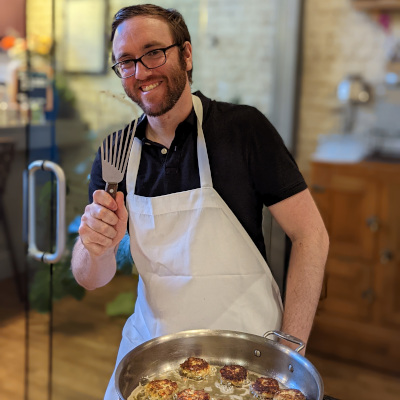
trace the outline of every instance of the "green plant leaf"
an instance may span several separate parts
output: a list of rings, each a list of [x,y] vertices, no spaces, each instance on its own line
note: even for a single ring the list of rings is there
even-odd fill
[[[136,299],[134,297],[134,293],[131,291],[118,294],[116,298],[112,301],[106,304],[106,311],[107,315],[111,316],[130,315],[134,312],[135,303]]]
[[[30,286],[29,294],[29,298],[30,308],[35,310],[41,313],[46,313],[50,311],[50,272],[50,267],[47,265],[42,265],[35,273],[33,280]]]

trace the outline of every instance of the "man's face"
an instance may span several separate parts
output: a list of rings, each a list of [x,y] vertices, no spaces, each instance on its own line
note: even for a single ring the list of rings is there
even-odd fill
[[[172,109],[179,99],[188,83],[187,70],[191,68],[191,53],[184,50],[186,57],[179,54],[179,47],[175,46],[166,51],[167,60],[165,64],[155,69],[148,69],[138,61],[136,68],[136,75],[122,80],[122,84],[127,95],[149,116],[160,116]],[[174,44],[173,37],[167,24],[162,19],[141,16],[137,16],[125,21],[118,26],[113,43],[113,53],[116,61],[139,58],[144,54],[154,49],[163,48]]]

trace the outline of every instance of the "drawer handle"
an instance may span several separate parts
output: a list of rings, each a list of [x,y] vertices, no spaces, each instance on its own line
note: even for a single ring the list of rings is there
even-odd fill
[[[393,254],[390,249],[386,249],[381,253],[380,260],[381,264],[386,264],[390,262],[393,258]]]
[[[366,219],[366,223],[370,230],[370,231],[374,233],[378,231],[379,227],[379,221],[377,217],[375,216],[371,216]]]
[[[370,288],[365,290],[364,290],[361,295],[363,299],[364,299],[370,304],[372,304],[374,302],[375,298],[375,294],[372,288]]]
[[[312,184],[314,185],[311,185],[311,189],[316,193],[321,193],[325,192],[326,188],[324,186],[316,184]]]

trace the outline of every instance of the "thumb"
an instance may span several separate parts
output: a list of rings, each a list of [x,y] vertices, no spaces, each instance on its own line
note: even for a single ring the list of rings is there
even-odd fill
[[[127,220],[127,210],[125,204],[124,198],[124,194],[121,192],[117,192],[115,200],[117,204],[117,209],[115,212],[119,219],[126,220]]]

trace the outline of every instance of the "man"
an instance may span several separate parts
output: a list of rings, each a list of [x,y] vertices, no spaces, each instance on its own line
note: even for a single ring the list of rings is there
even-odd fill
[[[117,362],[134,347],[156,336],[189,329],[224,329],[248,332],[260,335],[270,329],[280,329],[307,342],[319,297],[328,247],[328,237],[320,216],[297,166],[277,133],[265,117],[254,108],[212,101],[199,93],[191,94],[192,49],[189,33],[181,15],[176,10],[166,10],[149,4],[123,8],[115,16],[112,29],[113,68],[119,77],[128,96],[142,108],[144,115],[139,119],[125,180],[121,184],[115,200],[104,191],[99,154],[93,165],[90,187],[90,203],[85,209],[79,231],[80,236],[74,248],[72,268],[76,281],[89,290],[108,284],[116,272],[115,254],[129,222],[131,252],[140,276],[135,311],[125,325]],[[261,225],[263,204],[267,205],[272,214],[292,241],[292,248],[286,288],[284,314],[278,288],[267,265]],[[105,399],[117,398],[111,379]]]

